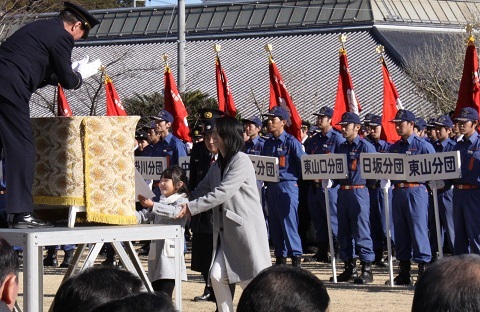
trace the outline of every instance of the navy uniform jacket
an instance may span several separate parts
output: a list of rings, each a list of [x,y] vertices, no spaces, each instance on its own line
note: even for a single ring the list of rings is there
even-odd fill
[[[389,147],[388,153],[394,153],[411,155],[424,154],[431,154],[435,153],[433,145],[427,142],[422,138],[420,138],[414,134],[412,134],[405,142],[402,138]],[[398,183],[405,182],[407,181],[392,181],[392,183]]]
[[[36,21],[26,25],[17,31],[0,46],[0,94],[14,104],[21,105],[27,105],[24,109],[28,109],[28,103],[33,92],[38,88],[46,85],[59,83],[66,89],[79,88],[82,82],[81,74],[73,72],[71,65],[71,54],[74,44],[73,36],[64,29],[63,20],[56,18],[46,20]]]
[[[253,140],[250,139],[245,142],[245,152],[246,154],[257,155],[261,155],[261,154],[265,140],[261,137],[257,135]]]
[[[326,154],[335,153],[340,144],[346,141],[341,134],[332,128],[324,135],[320,132],[314,135],[305,146],[305,150],[307,154]]]
[[[210,167],[212,155],[205,145],[205,142],[198,142],[193,145],[190,156],[190,167],[189,190],[193,191],[206,175]],[[213,210],[210,210],[191,217],[191,223],[190,227],[193,234],[198,233],[213,234]]]
[[[163,157],[167,157],[167,168],[174,165],[178,165],[179,161],[179,157],[183,156],[187,156],[187,152],[185,144],[178,138],[171,133],[169,133],[163,140],[158,142],[156,147],[154,147],[156,150],[152,156]]]
[[[350,144],[348,141],[343,142],[337,149],[336,153],[341,154],[346,154],[348,169],[348,178],[340,180],[336,180],[336,183],[343,185],[365,185],[368,181],[361,177],[360,154],[363,153],[375,153],[375,147],[365,139],[361,138],[357,135]],[[372,183],[371,181],[368,182]]]
[[[305,154],[302,148],[300,141],[285,131],[283,131],[278,138],[272,137],[265,141],[261,156],[279,157],[279,182],[288,181],[297,181],[301,176],[301,156]]]
[[[456,151],[460,151],[461,163],[461,178],[455,180],[455,183],[475,185],[480,187],[480,138],[479,133],[475,132],[468,139],[464,138],[456,144],[453,150]]]

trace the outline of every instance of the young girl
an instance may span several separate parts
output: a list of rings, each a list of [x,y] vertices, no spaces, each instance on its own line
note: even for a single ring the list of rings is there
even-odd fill
[[[188,190],[185,171],[178,166],[174,166],[166,169],[161,176],[159,186],[161,192],[161,196],[159,202],[155,202],[140,195],[138,197],[140,203],[143,207],[148,208],[138,212],[137,217],[140,223],[147,223],[153,220],[155,224],[182,225],[181,245],[183,247],[184,229],[187,218],[174,219],[181,210],[181,204],[188,203]],[[167,239],[162,240],[156,240],[151,242],[148,260],[148,275],[154,290],[164,292],[171,297],[175,286],[174,241]],[[185,261],[183,253],[182,254],[182,280],[187,281]]]

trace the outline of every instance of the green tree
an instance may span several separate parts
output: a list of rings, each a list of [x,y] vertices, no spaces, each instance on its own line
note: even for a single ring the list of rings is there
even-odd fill
[[[164,108],[164,99],[163,94],[156,92],[148,95],[143,95],[137,94],[130,98],[125,99],[123,102],[128,115],[137,115],[141,116],[140,124],[146,124],[151,120],[147,117],[157,115],[160,110]],[[183,101],[188,113],[188,117],[187,119],[190,127],[196,125],[199,118],[198,110],[202,108],[218,108],[217,100],[209,96],[210,95],[199,90],[194,91],[187,91],[181,95]]]

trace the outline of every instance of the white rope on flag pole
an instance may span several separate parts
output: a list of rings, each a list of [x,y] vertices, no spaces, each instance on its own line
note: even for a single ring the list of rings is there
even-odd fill
[[[328,233],[329,242],[331,259],[332,268],[333,280],[334,283],[337,283],[336,268],[336,262],[334,249],[333,240],[333,236],[331,226],[330,210],[329,199],[329,187],[324,188],[324,189],[326,208],[327,223]]]
[[[392,287],[394,286],[393,269],[392,253],[391,240],[390,218],[389,196],[389,191],[387,187],[383,188],[382,189],[382,190],[384,198],[384,207],[385,219],[387,246],[388,261],[390,286]]]

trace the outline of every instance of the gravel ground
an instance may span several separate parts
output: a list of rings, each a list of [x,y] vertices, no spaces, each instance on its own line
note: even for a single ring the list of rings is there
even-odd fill
[[[363,285],[356,285],[344,283],[339,283],[335,284],[328,281],[331,274],[331,266],[328,264],[312,263],[303,263],[303,268],[311,271],[322,280],[326,282],[329,295],[331,300],[330,311],[387,311],[391,312],[402,311],[410,311],[414,289],[413,287],[396,287],[392,288],[384,284],[388,277],[388,268],[373,268],[374,280],[373,284]],[[203,280],[200,274],[190,270],[190,254],[186,254],[188,281],[182,283],[182,299],[183,311],[202,312],[211,312],[215,311],[215,304],[211,302],[193,302],[193,297],[202,294],[204,285]],[[44,273],[44,311],[48,311],[54,296],[67,269],[57,268],[45,268]],[[18,303],[22,306],[23,298],[23,277],[20,273],[20,291],[18,299]],[[237,303],[241,293],[241,288],[237,286],[234,302]],[[145,269],[147,268],[147,257],[140,257]],[[342,271],[343,265],[337,263],[337,275]],[[59,261],[61,261],[63,256],[63,252],[59,250]],[[103,259],[100,255],[95,264],[99,264]],[[414,269],[413,273],[417,273]]]

